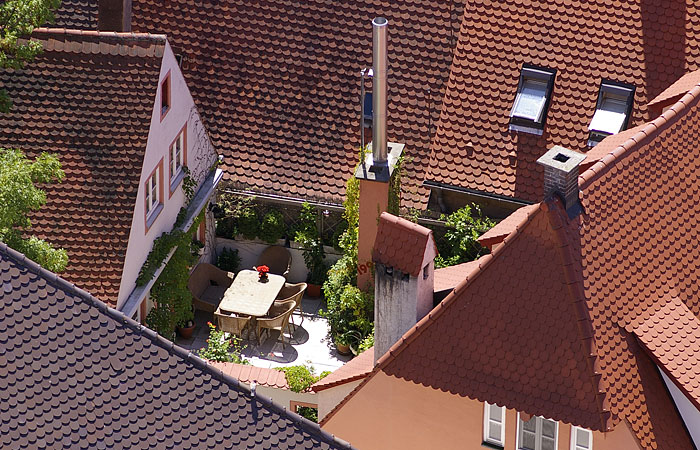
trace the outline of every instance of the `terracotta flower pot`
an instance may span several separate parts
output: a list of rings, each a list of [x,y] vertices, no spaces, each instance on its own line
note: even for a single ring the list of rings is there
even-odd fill
[[[347,345],[336,342],[336,347],[339,354],[345,356],[350,355],[351,353],[350,347]]]
[[[195,328],[194,324],[190,327],[184,328],[179,327],[177,328],[178,332],[182,338],[187,339],[191,339]]]
[[[312,284],[308,284],[307,286],[306,293],[309,297],[314,298],[319,298],[321,295],[321,285]]]

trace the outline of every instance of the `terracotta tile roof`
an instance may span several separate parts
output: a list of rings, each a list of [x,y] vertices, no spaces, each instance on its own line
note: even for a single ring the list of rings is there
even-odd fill
[[[373,262],[392,267],[417,277],[424,266],[434,259],[437,254],[437,247],[431,230],[422,226],[391,214],[384,212],[380,215],[378,228],[373,249]]]
[[[655,363],[672,379],[696,406],[700,401],[698,385],[700,309],[700,204],[692,200],[700,194],[700,173],[695,169],[700,152],[694,144],[700,137],[700,85],[696,86],[660,117],[645,126],[579,177],[580,195],[584,213],[570,220],[558,199],[540,205],[536,211],[525,218],[492,254],[482,258],[481,266],[383,356],[372,374],[380,371],[441,390],[604,432],[627,420],[642,449],[690,449],[694,447],[661,378]],[[479,316],[478,332],[462,325]]]
[[[52,26],[70,29],[93,30],[98,30],[98,0],[61,0],[61,4],[55,13],[55,19]]]
[[[501,221],[478,238],[478,242],[483,246],[491,248],[496,245],[502,242],[504,238],[516,230],[518,225],[521,224],[528,215],[534,213],[538,207],[537,203],[532,205],[524,206],[518,209]]]
[[[345,183],[356,165],[360,142],[359,129],[360,70],[371,65],[371,20],[378,15],[389,19],[389,66],[388,140],[406,144],[405,156],[410,157],[404,183],[409,206],[427,199],[427,190],[420,186],[452,59],[453,40],[461,20],[464,1],[438,2],[431,0],[367,0],[343,4],[330,0],[307,2],[283,1],[263,4],[239,0],[223,0],[210,5],[195,0],[167,1],[144,0],[133,3],[133,30],[166,33],[175,52],[184,54],[183,72],[218,153],[225,155],[223,167],[227,177],[237,188],[276,195],[342,203]]]
[[[270,368],[264,368],[241,364],[221,362],[214,362],[212,361],[208,363],[217,370],[221,370],[225,374],[237,379],[242,382],[249,384],[254,382],[259,385],[282,389],[289,389],[284,372]]]
[[[620,2],[610,0],[553,2],[546,0],[535,0],[524,3],[512,0],[476,0],[466,8],[434,144],[427,181],[530,201],[542,200],[543,169],[534,162],[555,144],[577,151],[587,152],[588,126],[594,114],[601,78],[636,85],[636,90],[630,127],[650,119],[646,103],[687,71],[697,69],[700,62],[700,5],[694,0],[678,0],[656,3],[637,0]],[[521,67],[524,62],[557,70],[554,91],[543,136],[508,131],[509,115],[515,96]]]
[[[581,164],[579,168],[579,173],[583,173],[587,169],[617,148],[631,137],[644,128],[647,124],[642,124],[623,131],[617,134],[609,136],[604,139],[597,145],[586,153],[586,159]]]
[[[694,87],[700,84],[700,71],[692,71],[682,76],[679,80],[665,90],[655,98],[649,102],[648,106],[653,107],[657,105],[665,104],[670,101],[674,103],[683,95],[684,95]]]
[[[311,388],[312,391],[316,392],[365,378],[371,372],[374,367],[374,346],[368,349],[313,385]]]
[[[202,360],[123,315],[0,243],[0,363],[0,447],[10,448],[165,448],[172,445],[177,448],[326,449],[351,447],[321,430],[318,426],[259,396],[251,397],[251,393],[236,380],[209,366]]]
[[[39,29],[32,36],[45,42],[45,51],[21,71],[5,70],[0,72],[0,84],[7,90],[14,105],[10,113],[0,115],[0,146],[21,149],[32,158],[45,151],[56,153],[67,176],[62,184],[46,186],[47,204],[37,213],[32,215],[33,233],[68,251],[69,261],[64,277],[112,305],[116,304],[157,84],[165,38],[161,36],[87,32]]]
[[[465,280],[470,273],[479,267],[479,260],[476,260],[452,266],[436,269],[434,273],[434,292],[439,292],[453,289],[460,283]]]

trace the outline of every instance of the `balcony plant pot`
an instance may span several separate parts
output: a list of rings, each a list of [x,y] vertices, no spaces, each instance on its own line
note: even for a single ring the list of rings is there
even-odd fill
[[[178,332],[183,339],[191,339],[195,328],[195,323],[191,320],[184,325],[186,326],[178,327],[177,330]]]
[[[349,345],[341,343],[337,339],[335,343],[337,351],[340,355],[346,356],[351,354],[352,353],[350,349]]]
[[[308,283],[307,286],[306,292],[309,297],[313,298],[317,298],[321,297],[321,285],[319,284]]]

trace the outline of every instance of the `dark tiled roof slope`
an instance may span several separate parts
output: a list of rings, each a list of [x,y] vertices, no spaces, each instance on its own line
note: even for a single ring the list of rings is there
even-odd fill
[[[56,27],[71,29],[90,30],[98,30],[98,0],[61,0],[61,4],[55,13],[55,20],[50,25]]]
[[[407,173],[404,177],[405,204],[410,206],[427,197],[420,186],[452,59],[452,52],[462,14],[462,1],[448,2],[421,0],[339,2],[330,0],[263,2],[224,0],[212,3],[189,0],[133,0],[133,31],[166,33],[175,52],[184,54],[183,72],[217,151],[225,156],[223,167],[227,177],[237,188],[271,194],[341,203],[346,183],[358,161],[360,70],[371,65],[371,19],[380,15],[389,18],[389,79],[388,140],[406,144]]]
[[[437,255],[437,250],[433,234],[430,229],[383,211],[379,218],[379,223],[375,240],[372,259],[376,263],[387,265],[417,277],[427,261],[423,261],[427,252],[432,253],[433,257]]]
[[[695,405],[700,405],[700,331],[700,204],[694,200],[700,195],[699,151],[696,144],[700,127],[700,83],[661,116],[647,124],[578,177],[584,213],[570,220],[558,199],[543,203],[523,220],[493,253],[482,258],[480,267],[382,357],[375,369],[432,387],[603,431],[627,421],[643,449],[689,449],[694,448],[656,367],[656,362]],[[480,316],[478,333],[458,326]]]
[[[209,366],[203,361],[114,310],[0,243],[0,404],[0,448],[120,448],[315,449],[350,448],[309,422],[262,397],[252,398],[250,392],[236,380]]]
[[[426,180],[529,201],[538,201],[542,199],[543,169],[534,162],[554,144],[578,151],[587,152],[588,126],[594,114],[601,78],[636,85],[636,91],[630,127],[649,120],[646,104],[687,71],[697,69],[700,62],[700,5],[694,0],[672,0],[667,2],[594,0],[590,1],[571,0],[556,2],[545,0],[470,0],[466,8]],[[557,70],[554,90],[543,136],[508,131],[509,115],[516,93],[520,71],[524,62]]]
[[[0,71],[0,85],[8,91],[14,105],[10,113],[0,115],[0,146],[20,148],[32,158],[43,152],[55,153],[67,175],[63,183],[46,186],[47,203],[38,213],[32,214],[33,233],[68,251],[69,263],[63,277],[112,305],[116,304],[155,96],[165,38],[161,37],[87,33],[66,34],[60,31],[37,30],[33,36],[45,42],[45,51],[21,71]]]

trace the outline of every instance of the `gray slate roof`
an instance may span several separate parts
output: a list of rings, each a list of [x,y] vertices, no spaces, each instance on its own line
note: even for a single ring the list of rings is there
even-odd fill
[[[166,340],[33,262],[0,242],[0,448],[142,448],[335,449],[352,447],[320,429],[318,425],[289,412],[265,398],[255,396],[235,379],[224,375],[196,356]]]

